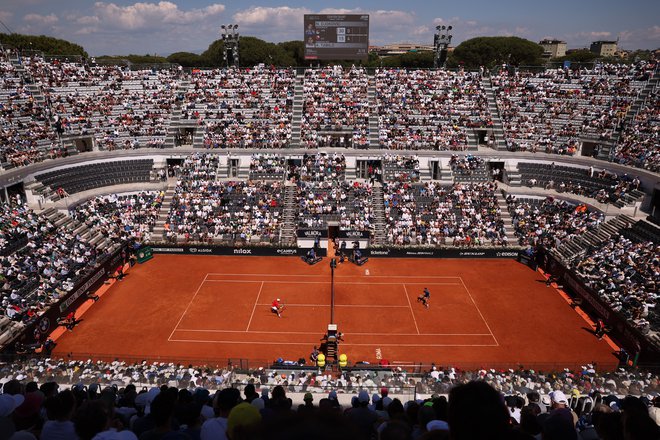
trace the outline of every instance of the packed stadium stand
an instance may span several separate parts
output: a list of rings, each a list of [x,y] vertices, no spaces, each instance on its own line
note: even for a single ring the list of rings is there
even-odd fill
[[[659,438],[660,404],[657,365],[660,355],[658,300],[660,233],[658,211],[658,72],[655,62],[573,69],[547,69],[537,73],[503,69],[488,76],[482,72],[344,67],[288,69],[263,66],[186,72],[174,68],[137,70],[73,60],[22,57],[3,52],[0,58],[0,198],[0,344],[6,357],[0,367],[0,439],[22,430],[34,438],[51,439],[57,429],[72,438],[116,438],[105,429],[111,420],[120,421],[125,438],[182,438],[481,438],[485,429],[495,438]],[[385,363],[326,369],[299,359],[250,368],[129,359],[97,360],[56,359],[50,355],[56,341],[39,334],[43,316],[72,313],[88,282],[119,280],[141,250],[152,245],[172,249],[271,247],[295,253],[312,246],[296,239],[307,230],[328,231],[328,236],[346,233],[362,238],[364,253],[393,249],[447,251],[476,249],[516,256],[561,288],[576,309],[594,321],[603,320],[623,367],[608,373],[589,363],[576,370],[541,371],[523,367],[463,369],[432,364],[408,369]],[[640,357],[649,360],[650,372],[627,368]]]
[[[481,85],[481,76],[474,72],[455,72],[440,70],[427,70],[385,69],[376,71],[376,93],[379,121],[379,140],[381,148],[394,149],[405,149],[466,150],[468,146],[469,130],[473,128],[485,128],[491,126],[492,122],[485,93]]]
[[[197,72],[190,80],[190,85],[185,93],[181,119],[194,121],[202,130],[194,141],[196,147],[213,148],[280,148],[287,145],[291,136],[291,125],[294,77],[291,69],[271,69],[262,66],[248,69],[240,69],[217,70]],[[204,136],[199,143],[199,135]]]

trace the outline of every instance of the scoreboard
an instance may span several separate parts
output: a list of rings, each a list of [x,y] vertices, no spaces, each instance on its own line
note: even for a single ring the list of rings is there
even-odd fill
[[[305,14],[304,19],[304,33],[305,59],[314,60],[366,60],[368,56],[369,36],[369,15],[325,15],[321,14],[311,15]]]

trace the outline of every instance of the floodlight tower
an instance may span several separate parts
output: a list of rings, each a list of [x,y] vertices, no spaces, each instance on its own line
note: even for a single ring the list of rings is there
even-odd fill
[[[448,50],[449,45],[453,36],[454,35],[449,34],[453,27],[451,26],[440,25],[436,26],[436,32],[434,35],[434,68],[444,67],[446,61]]]
[[[232,66],[239,67],[239,41],[238,24],[231,24],[227,25],[221,25],[221,37],[223,41],[223,63],[228,67]]]

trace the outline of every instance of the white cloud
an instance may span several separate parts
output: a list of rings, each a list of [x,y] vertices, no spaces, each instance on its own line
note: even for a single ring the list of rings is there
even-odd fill
[[[135,3],[131,5],[122,6],[112,3],[96,2],[94,6],[95,15],[104,27],[117,28],[125,30],[139,30],[161,28],[163,24],[174,25],[183,25],[194,24],[221,14],[225,10],[225,6],[221,4],[212,4],[204,8],[185,11],[179,8],[177,4],[167,1],[162,1],[158,3]]]
[[[436,17],[433,21],[433,25],[455,25],[459,23],[463,23],[463,21],[458,17],[445,18],[441,17]],[[471,21],[472,25],[476,25],[476,21]]]
[[[411,34],[415,36],[427,36],[432,33],[431,29],[427,26],[426,25],[422,25],[420,26],[416,26],[412,28]]]
[[[28,23],[38,25],[51,25],[59,21],[58,17],[52,13],[48,15],[43,15],[33,13],[24,15],[23,20]]]
[[[415,15],[412,13],[404,11],[392,10],[379,10],[371,13],[370,21],[374,22],[376,27],[386,26],[394,24],[395,25],[412,25],[415,21]]]
[[[102,21],[96,16],[81,16],[83,17],[74,18],[74,20],[77,24],[86,25],[97,25]]]
[[[355,14],[364,13],[363,9],[357,8],[352,9],[342,8],[324,8],[318,13],[323,14]]]
[[[612,36],[612,33],[608,31],[591,31],[589,32],[581,32],[577,34],[578,36],[582,37],[586,37],[596,39],[608,38]]]
[[[269,27],[291,27],[297,25],[302,33],[303,19],[304,14],[310,14],[311,10],[304,8],[293,8],[285,6],[279,7],[259,7],[252,7],[248,9],[236,12],[233,16],[234,21],[243,26],[259,25],[268,23]]]

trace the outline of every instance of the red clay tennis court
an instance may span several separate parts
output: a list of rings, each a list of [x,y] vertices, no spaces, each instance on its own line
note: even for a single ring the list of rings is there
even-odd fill
[[[376,363],[381,358],[397,364],[434,363],[472,368],[484,366],[569,367],[596,362],[603,368],[613,368],[617,362],[607,342],[598,340],[587,330],[589,326],[554,288],[547,288],[541,275],[512,260],[462,259],[372,259],[365,266],[341,265],[335,270],[335,300],[334,319],[344,336],[339,351],[348,355],[349,362],[365,361]],[[89,356],[210,362],[222,362],[229,358],[271,361],[278,358],[293,360],[307,358],[314,345],[318,345],[330,322],[330,268],[326,260],[311,268],[296,257],[232,257],[156,255],[153,260],[133,268],[126,280],[117,283],[82,316],[84,322],[58,340],[57,354],[73,353],[77,356]],[[279,298],[287,305],[281,319],[269,311],[273,298]],[[430,306],[426,308],[416,299],[426,286],[431,292]]]

